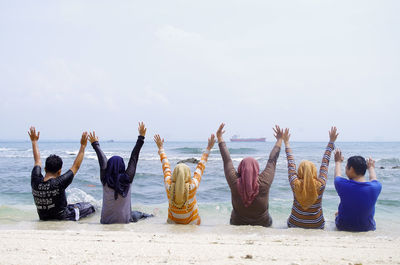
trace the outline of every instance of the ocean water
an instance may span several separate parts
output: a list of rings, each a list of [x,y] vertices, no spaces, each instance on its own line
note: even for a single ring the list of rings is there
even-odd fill
[[[68,229],[72,225],[68,222],[39,222],[31,193],[30,176],[33,165],[33,157],[30,141],[22,142],[0,142],[0,229],[13,228]],[[376,161],[377,176],[383,187],[376,206],[377,233],[387,235],[395,233],[400,234],[400,168],[394,168],[400,165],[400,143],[349,142],[335,144],[342,149],[345,159],[353,155],[372,156]],[[166,224],[168,202],[164,189],[161,165],[155,143],[147,140],[142,149],[132,189],[132,208],[154,214],[156,216],[144,222],[153,224]],[[203,226],[213,227],[221,225],[228,225],[232,207],[229,188],[224,177],[222,160],[216,143],[210,155],[197,195]],[[89,143],[82,166],[67,190],[68,202],[89,201],[95,205],[97,212],[94,216],[78,222],[94,229],[103,229],[99,223],[102,200],[102,186],[99,179],[99,168],[96,155]],[[286,229],[286,222],[291,210],[293,196],[288,183],[286,156],[282,148],[278,161],[275,177],[270,192],[270,213],[273,219],[273,228]],[[260,169],[264,169],[270,151],[275,143],[270,142],[260,143],[235,143],[227,142],[235,168],[243,158],[249,156],[256,158],[260,164]],[[51,142],[39,141],[39,147],[43,164],[47,155],[54,154],[61,156],[64,162],[63,173],[71,167],[79,148],[79,142]],[[199,160],[207,142],[165,142],[165,150],[173,168],[179,160],[195,157]],[[337,210],[339,200],[333,184],[334,162],[332,154],[329,170],[327,187],[323,199],[323,209],[326,222],[326,230],[330,231],[335,230],[334,221],[334,214]],[[319,167],[327,142],[292,142],[291,146],[297,163],[306,159],[313,162]],[[123,157],[127,163],[135,142],[101,142],[101,146],[107,157],[118,155]],[[193,173],[196,164],[188,164]]]

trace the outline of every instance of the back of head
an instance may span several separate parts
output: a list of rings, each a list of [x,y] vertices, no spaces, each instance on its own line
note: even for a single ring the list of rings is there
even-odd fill
[[[105,174],[117,174],[124,173],[125,171],[125,166],[123,158],[119,156],[112,156],[107,162],[107,173]]]
[[[47,158],[45,162],[45,168],[46,172],[55,174],[56,173],[60,170],[61,170],[63,163],[62,159],[58,156],[54,154],[53,154],[48,157]]]
[[[237,186],[238,192],[241,197],[245,207],[249,207],[259,192],[259,185],[258,181],[259,171],[259,166],[258,161],[251,157],[245,157],[240,163],[238,167],[238,171],[239,177],[237,181]]]
[[[107,162],[107,166],[105,176],[102,180],[103,185],[107,184],[109,188],[114,189],[114,198],[117,199],[119,193],[122,197],[126,197],[129,190],[130,185],[130,181],[128,176],[125,172],[125,166],[123,158],[119,156],[112,156]]]
[[[252,157],[247,157],[243,159],[242,160],[239,164],[238,169],[238,173],[241,177],[246,175],[246,176],[250,174],[254,175],[258,177],[259,173],[259,165],[257,160]]]
[[[312,205],[314,204],[318,197],[318,190],[320,189],[321,185],[317,178],[317,169],[314,163],[310,161],[305,160],[300,163],[298,169],[297,175],[299,181],[295,184],[294,188],[295,196],[297,200],[304,209],[308,209]]]
[[[367,168],[367,164],[365,158],[361,156],[353,156],[347,159],[347,169],[353,168],[355,174],[358,175],[365,175]]]
[[[172,181],[170,189],[170,204],[171,204],[178,208],[182,208],[188,205],[189,189],[189,185],[191,178],[191,174],[190,169],[185,163],[179,163],[174,169],[172,176]]]

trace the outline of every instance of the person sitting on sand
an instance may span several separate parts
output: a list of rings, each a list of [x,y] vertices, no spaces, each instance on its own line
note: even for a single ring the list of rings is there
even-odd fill
[[[382,188],[381,184],[377,179],[375,168],[375,162],[371,157],[367,161],[361,156],[352,156],[347,160],[346,173],[348,179],[341,177],[341,164],[344,159],[339,148],[335,153],[335,180],[334,182],[336,190],[340,198],[340,202],[337,215],[335,221],[337,229],[347,231],[368,231],[376,229],[376,224],[374,219],[375,209],[375,205]],[[365,175],[367,168],[369,172],[369,181],[366,182]]]
[[[89,134],[89,140],[97,155],[100,167],[100,179],[103,186],[103,199],[100,223],[104,224],[123,223],[136,222],[140,219],[143,219],[152,216],[138,211],[131,211],[131,185],[134,178],[139,157],[139,153],[143,145],[146,132],[145,124],[141,122],[138,129],[139,135],[136,144],[132,151],[127,168],[125,170],[125,164],[123,158],[119,156],[112,156],[108,161],[100,146],[99,141],[94,131]]]
[[[61,175],[61,171],[63,163],[62,159],[58,156],[53,154],[48,157],[45,162],[45,171],[46,173],[44,177],[41,172],[42,163],[40,157],[38,143],[40,132],[36,132],[35,127],[31,127],[28,133],[31,140],[34,159],[34,167],[31,174],[31,184],[32,192],[37,210],[40,220],[67,220],[76,221],[95,212],[95,208],[88,202],[82,202],[74,204],[67,204],[65,189],[72,183],[74,176],[77,172],[81,164],[84,157],[84,153],[87,143],[87,132],[83,133],[80,141],[81,145],[76,158],[71,168],[65,173]]]
[[[290,139],[289,129],[285,129],[283,136],[288,164],[288,175],[289,181],[294,197],[291,214],[287,222],[288,227],[295,227],[317,229],[323,229],[325,224],[322,208],[322,198],[326,185],[328,174],[329,163],[332,150],[334,150],[334,143],[336,140],[338,135],[336,127],[332,127],[329,134],[330,139],[323,156],[319,173],[317,177],[317,168],[313,162],[305,160],[300,163],[296,172],[296,165],[289,144],[289,137]]]
[[[154,140],[157,145],[160,157],[164,178],[164,184],[169,202],[167,222],[173,224],[191,224],[200,225],[201,221],[198,211],[198,207],[196,198],[196,194],[201,180],[210,151],[214,145],[215,141],[215,136],[212,134],[208,140],[208,144],[206,150],[203,154],[200,161],[197,166],[192,179],[190,169],[185,163],[180,163],[175,167],[171,177],[171,168],[163,147],[164,141],[157,133],[154,138]]]
[[[269,198],[269,191],[274,178],[277,160],[279,156],[282,140],[282,130],[277,126],[273,129],[275,133],[276,142],[269,156],[267,164],[264,170],[260,174],[258,161],[251,157],[244,158],[240,163],[236,172],[227,147],[223,137],[225,124],[223,122],[219,127],[216,133],[220,152],[223,160],[224,170],[226,179],[231,191],[232,209],[230,221],[230,225],[258,225],[268,227],[272,225],[272,219],[268,212],[269,206],[268,202]]]

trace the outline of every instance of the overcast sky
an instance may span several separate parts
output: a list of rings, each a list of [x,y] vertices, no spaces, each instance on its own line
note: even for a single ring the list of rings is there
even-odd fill
[[[227,138],[236,133],[244,137],[273,137],[271,128],[275,124],[291,128],[293,141],[326,141],[331,124],[339,127],[340,141],[400,141],[400,15],[400,1],[370,1],[304,0],[282,1],[226,0],[94,1],[14,1],[0,0],[0,125],[0,139],[28,139],[27,132],[30,125],[35,125],[41,132],[41,139],[78,139],[82,130],[95,130],[102,139],[135,140],[137,135],[137,121],[144,121],[148,127],[148,137],[158,132],[168,140],[204,140],[217,129],[220,122],[226,122]]]

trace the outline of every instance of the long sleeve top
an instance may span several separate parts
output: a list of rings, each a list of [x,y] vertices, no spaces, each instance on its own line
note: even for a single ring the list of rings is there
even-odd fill
[[[273,223],[268,211],[269,191],[274,178],[277,160],[280,152],[280,147],[276,145],[273,148],[270,153],[268,161],[265,168],[258,177],[259,187],[259,193],[249,207],[245,207],[241,197],[237,189],[237,181],[239,176],[234,166],[225,142],[221,142],[219,145],[220,152],[223,160],[225,176],[231,191],[231,197],[233,209],[231,215],[230,223],[233,225],[252,225],[269,226]]]
[[[100,222],[103,224],[122,223],[129,223],[131,220],[131,188],[130,186],[126,197],[119,196],[115,200],[114,194],[114,190],[108,186],[105,182],[105,174],[107,167],[107,159],[105,155],[101,149],[99,142],[95,141],[92,145],[97,155],[100,167],[100,179],[103,184],[103,202]],[[125,173],[129,176],[130,184],[133,180],[136,172],[136,167],[138,162],[140,150],[144,143],[144,137],[139,135],[136,144],[131,153],[127,168]]]
[[[318,197],[314,204],[307,209],[303,209],[302,207],[294,195],[294,189],[295,183],[299,181],[297,174],[295,161],[290,148],[286,148],[286,152],[288,164],[288,177],[290,185],[292,189],[294,199],[291,214],[287,222],[289,227],[297,227],[306,228],[323,229],[325,224],[322,208],[322,198],[326,185],[328,174],[328,170],[331,153],[334,148],[334,142],[329,142],[326,148],[323,156],[321,165],[318,177],[318,181],[321,183],[321,187],[318,191]]]
[[[173,205],[169,202],[167,223],[186,224],[195,224],[199,225],[201,221],[198,211],[198,207],[196,197],[197,190],[199,186],[202,176],[204,172],[205,166],[208,159],[209,151],[207,150],[202,156],[200,161],[197,165],[194,175],[191,179],[189,185],[188,207],[178,208]],[[170,201],[170,191],[172,180],[172,174],[170,164],[163,148],[159,152],[164,178],[165,191],[167,192],[168,201]]]

